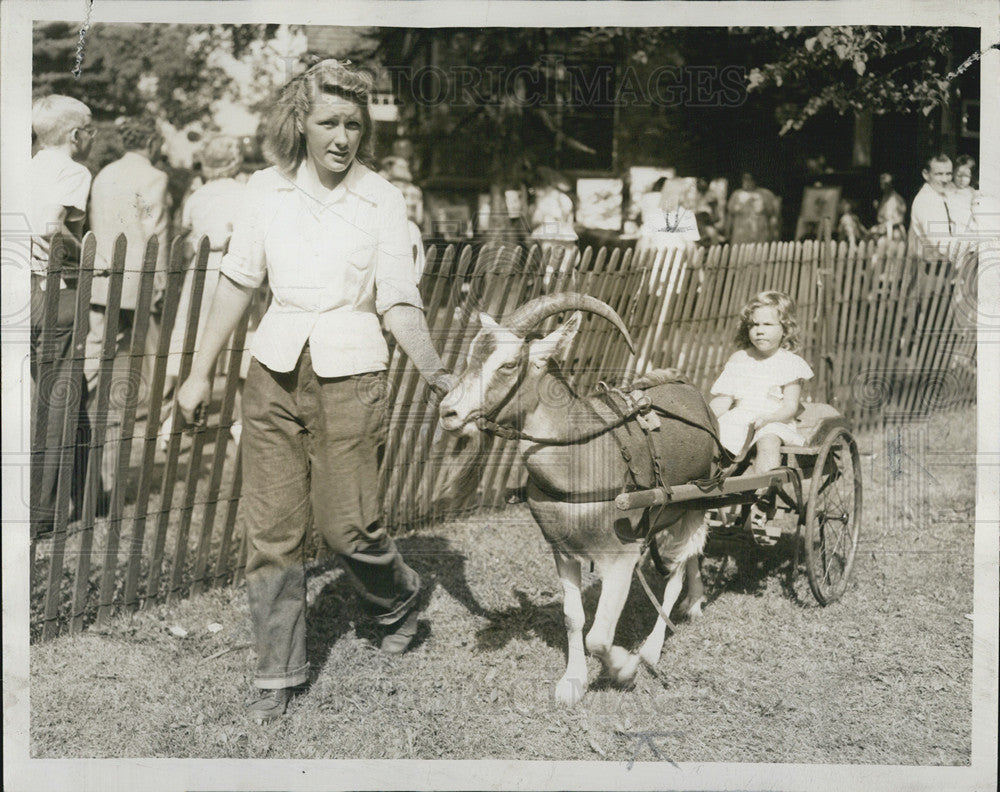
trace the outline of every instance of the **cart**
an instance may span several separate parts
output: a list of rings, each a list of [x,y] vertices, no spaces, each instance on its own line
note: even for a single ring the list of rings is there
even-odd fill
[[[710,487],[694,483],[634,491],[618,495],[614,503],[621,510],[645,508],[684,503],[688,508],[708,510],[710,529],[705,554],[715,555],[749,547],[775,547],[751,528],[750,505],[762,502],[758,493],[768,489],[773,495],[774,521],[793,542],[792,579],[804,565],[812,593],[821,606],[837,601],[846,591],[858,546],[862,505],[862,483],[858,448],[847,421],[835,408],[823,403],[807,403],[796,424],[806,441],[803,446],[782,446],[783,466],[763,474],[748,473],[750,459],[738,459],[724,479]]]

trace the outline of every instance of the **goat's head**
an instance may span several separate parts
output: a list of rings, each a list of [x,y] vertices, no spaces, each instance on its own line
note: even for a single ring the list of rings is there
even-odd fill
[[[634,353],[634,344],[622,320],[609,305],[591,296],[574,293],[562,293],[537,298],[519,307],[501,325],[487,314],[480,314],[481,328],[470,345],[465,367],[456,387],[443,399],[440,408],[440,424],[445,430],[473,433],[477,419],[484,416],[503,423],[516,420],[538,404],[538,385],[545,372],[559,360],[569,347],[580,326],[583,311],[602,316],[620,331]],[[549,316],[571,310],[575,312],[549,335],[532,339],[530,333]]]

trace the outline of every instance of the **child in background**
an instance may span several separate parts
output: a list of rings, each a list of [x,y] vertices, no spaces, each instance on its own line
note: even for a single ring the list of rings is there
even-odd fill
[[[838,205],[838,211],[839,217],[837,229],[837,236],[840,241],[846,241],[852,246],[858,244],[864,237],[863,227],[856,213],[855,203],[848,199],[842,199]]]
[[[796,430],[792,422],[800,409],[801,384],[814,376],[810,366],[793,351],[798,343],[798,327],[795,304],[786,294],[766,290],[750,300],[743,309],[736,339],[739,350],[728,359],[722,373],[711,388],[710,407],[719,418],[720,440],[731,453],[740,454],[753,431],[749,446],[756,446],[755,473],[763,473],[780,466],[780,448],[782,444],[802,444],[806,441]],[[775,540],[781,532],[768,522],[774,507],[762,509],[754,505],[751,516],[754,527]]]
[[[954,224],[954,230],[958,235],[976,230],[976,225],[974,221],[973,207],[977,197],[977,191],[973,186],[974,173],[976,165],[975,159],[967,155],[962,155],[955,158],[953,170],[952,190],[946,194],[945,199],[950,211],[950,216]]]
[[[201,171],[205,182],[190,195],[183,206],[181,226],[191,247],[196,248],[202,236],[207,236],[210,243],[197,332],[196,349],[206,323],[219,279],[220,265],[236,218],[242,210],[245,197],[245,183],[237,179],[243,164],[243,155],[238,138],[221,135],[208,140],[201,154]],[[166,368],[166,392],[172,392],[179,374],[194,279],[193,267],[188,269],[178,305]],[[234,411],[235,421],[230,433],[238,442],[242,428],[240,391],[238,389]],[[160,430],[161,447],[165,448],[173,426],[172,414],[166,418]],[[249,367],[249,354],[244,354],[240,374],[241,386]],[[245,343],[248,349],[252,339],[256,316],[252,316]]]

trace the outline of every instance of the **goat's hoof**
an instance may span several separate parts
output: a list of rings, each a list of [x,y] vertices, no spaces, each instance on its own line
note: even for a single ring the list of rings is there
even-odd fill
[[[704,598],[699,598],[687,609],[687,618],[691,621],[696,621],[703,616],[703,611],[702,609],[705,601]]]
[[[659,645],[648,645],[644,644],[639,651],[638,656],[645,664],[651,668],[655,668],[659,661],[662,653],[662,643]]]
[[[562,677],[556,685],[554,692],[554,697],[557,703],[567,706],[575,706],[583,698],[586,688],[584,682],[577,678],[572,678]]]
[[[639,655],[630,653],[625,657],[621,659],[612,670],[612,676],[615,682],[619,687],[628,688],[632,687],[635,683],[640,659]]]

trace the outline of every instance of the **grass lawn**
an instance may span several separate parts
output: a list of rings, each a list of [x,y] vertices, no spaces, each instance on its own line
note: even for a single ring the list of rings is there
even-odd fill
[[[34,757],[178,757],[396,759],[647,760],[905,765],[964,765],[970,763],[973,588],[975,412],[963,411],[860,437],[865,488],[862,539],[851,587],[841,602],[822,609],[801,585],[796,596],[783,585],[779,556],[740,576],[718,559],[705,560],[710,602],[701,621],[680,623],[655,670],[641,669],[635,688],[625,692],[597,681],[598,663],[590,659],[591,690],[572,711],[554,704],[551,690],[564,669],[566,643],[560,589],[549,550],[523,505],[444,524],[399,539],[404,555],[425,579],[427,599],[416,644],[404,657],[387,657],[372,646],[373,628],[360,620],[349,584],[336,566],[318,567],[310,577],[309,652],[315,679],[281,722],[258,728],[244,712],[254,662],[244,588],[225,588],[118,620],[102,633],[94,630],[31,646],[31,752]],[[651,627],[656,616],[636,582],[618,630],[618,642],[635,647]],[[585,577],[588,626],[600,589],[595,577]],[[660,756],[636,734],[647,731]]]

